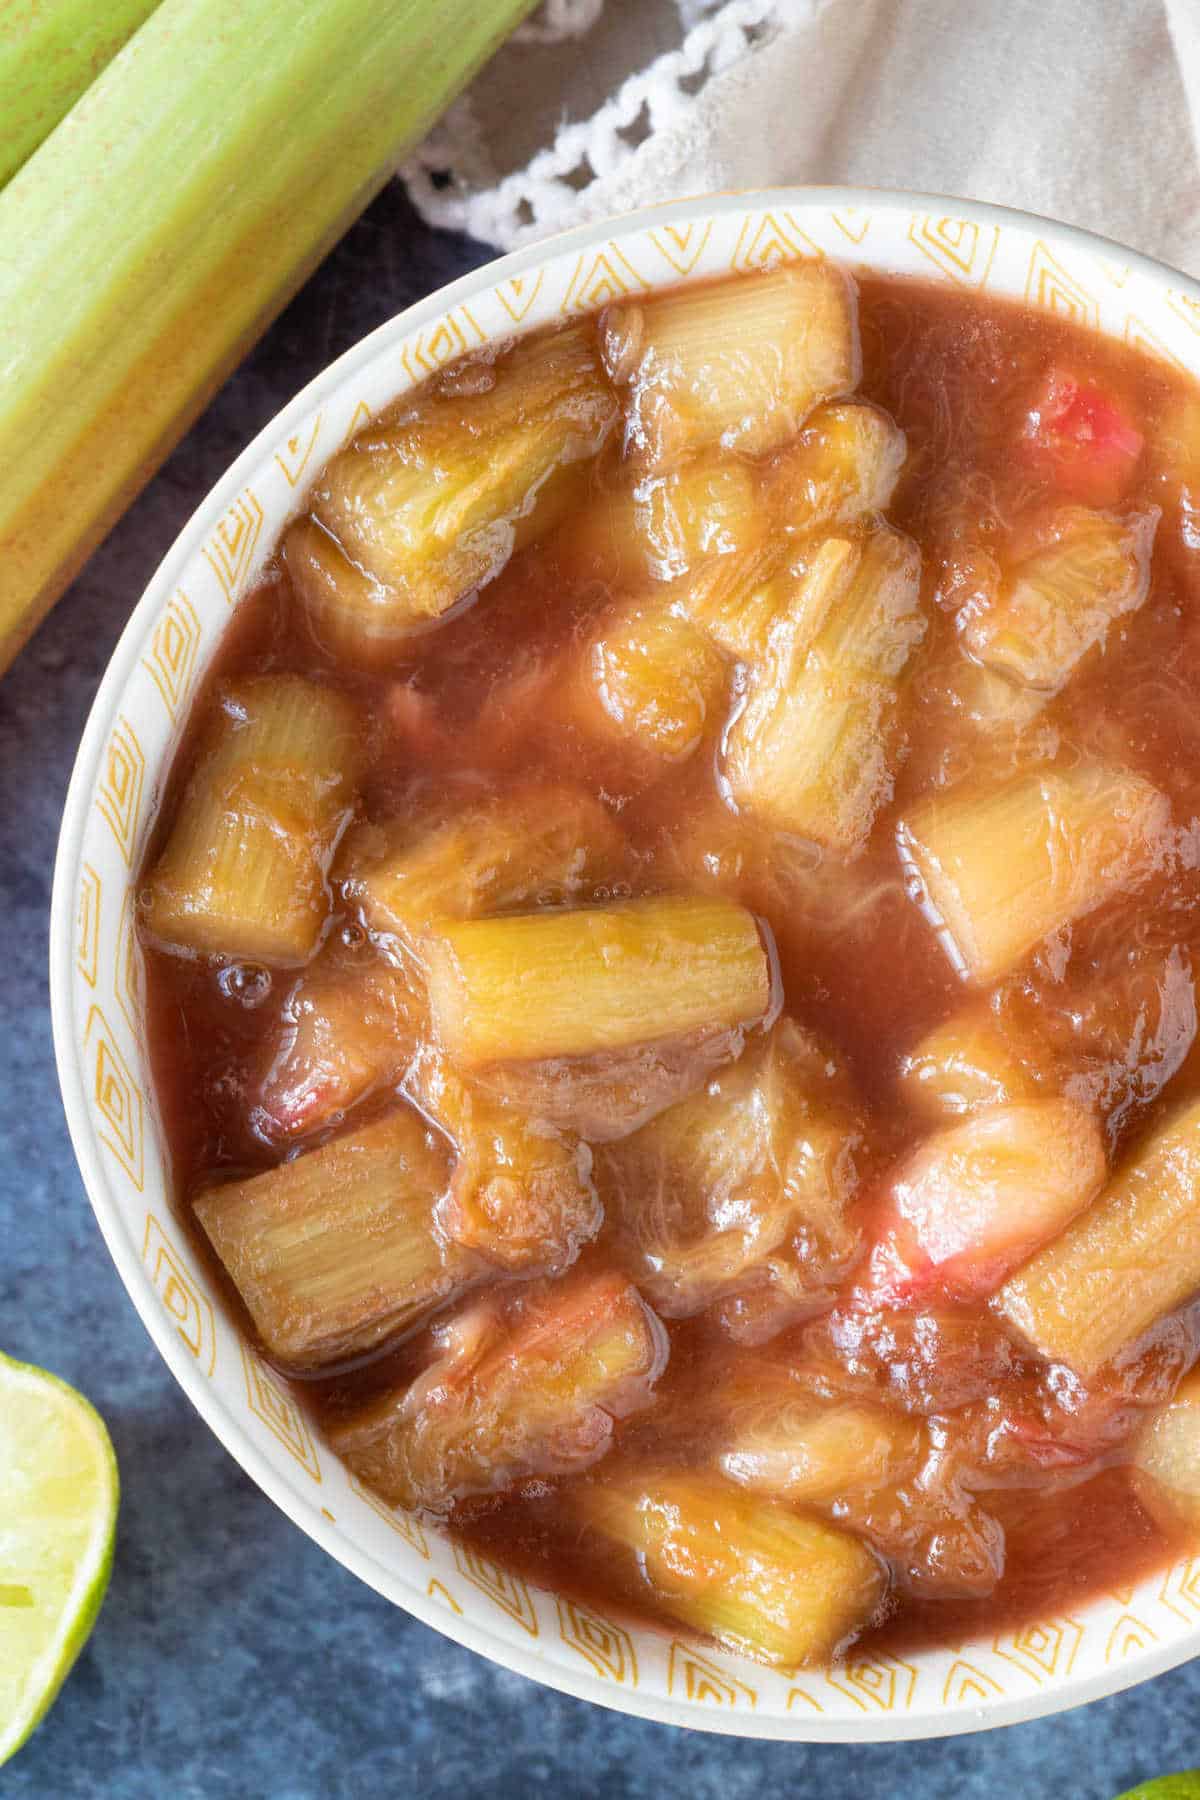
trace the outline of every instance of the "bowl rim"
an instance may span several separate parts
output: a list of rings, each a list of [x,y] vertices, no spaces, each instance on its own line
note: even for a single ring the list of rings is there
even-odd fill
[[[1124,265],[1157,283],[1168,283],[1200,303],[1200,282],[1168,264],[1090,230],[1016,208],[925,191],[883,187],[781,185],[696,195],[608,215],[487,260],[380,324],[317,374],[269,420],[204,495],[148,580],[117,642],[92,701],[68,785],[53,871],[49,939],[50,1008],[56,1067],[71,1142],[92,1210],[123,1285],[154,1345],[205,1425],[269,1499],[335,1560],[377,1592],[442,1635],[497,1664],[561,1693],[656,1723],[750,1739],[847,1743],[935,1738],[995,1728],[1060,1713],[1139,1684],[1200,1655],[1200,1626],[1144,1655],[1132,1671],[1124,1664],[974,1708],[823,1720],[700,1708],[678,1698],[619,1688],[567,1667],[465,1616],[452,1615],[340,1532],[287,1486],[244,1426],[220,1403],[145,1282],[141,1265],[108,1200],[88,1116],[82,1064],[72,1030],[71,975],[74,959],[74,904],[84,830],[98,766],[116,715],[116,704],[135,668],[147,634],[182,569],[270,450],[353,374],[387,347],[486,289],[529,272],[558,254],[581,251],[628,231],[754,208],[793,205],[841,210],[868,205],[894,210],[937,212],[979,224],[1034,230],[1095,255],[1116,252]]]

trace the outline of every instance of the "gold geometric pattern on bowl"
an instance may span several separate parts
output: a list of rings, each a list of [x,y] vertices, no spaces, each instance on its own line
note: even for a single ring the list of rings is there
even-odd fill
[[[274,452],[275,461],[291,488],[295,488],[299,483],[308,465],[320,434],[322,416],[319,412],[312,421],[307,433],[299,432],[291,435],[281,450]]]
[[[351,1475],[349,1484],[352,1491],[414,1549],[424,1560],[429,1560],[431,1554],[425,1532],[416,1516],[398,1507],[392,1507],[369,1488],[363,1485],[356,1475]]]
[[[594,252],[581,254],[572,272],[559,310],[562,315],[592,311],[614,303],[633,294],[648,292],[653,284],[634,266],[628,254],[613,242]]]
[[[255,554],[263,526],[264,510],[254,490],[248,487],[233,503],[217,524],[203,552],[230,605],[239,597],[255,564]]]
[[[249,1410],[267,1429],[297,1463],[318,1483],[322,1480],[319,1457],[310,1429],[296,1400],[267,1369],[259,1357],[242,1344],[241,1351]]]
[[[601,1678],[622,1685],[638,1686],[637,1656],[628,1630],[581,1603],[558,1597],[556,1603],[561,1638],[566,1645],[586,1660]]]
[[[150,652],[142,661],[158,689],[172,721],[178,720],[189,697],[191,680],[195,668],[202,635],[198,615],[185,593],[180,589],[169,603],[152,636]]]
[[[109,826],[126,867],[132,867],[138,831],[141,800],[145,781],[146,759],[136,732],[125,718],[119,718],[112,732],[96,794],[96,805]]]
[[[216,1367],[216,1326],[212,1304],[200,1289],[196,1275],[187,1268],[182,1255],[170,1241],[160,1222],[153,1213],[147,1212],[142,1258],[149,1272],[151,1282],[171,1317],[179,1335],[198,1364],[211,1379]]]
[[[710,1655],[693,1646],[674,1640],[670,1648],[668,1667],[668,1693],[681,1696],[695,1705],[729,1708],[756,1708],[758,1701],[757,1690],[737,1678]]]
[[[101,878],[90,865],[84,864],[81,873],[77,912],[78,942],[76,965],[79,972],[89,987],[95,989],[98,971],[102,886]]]
[[[538,1617],[528,1585],[521,1577],[456,1539],[452,1545],[454,1562],[461,1575],[492,1603],[534,1637],[539,1635]]]
[[[92,1096],[96,1111],[102,1121],[98,1136],[140,1194],[144,1186],[144,1104],[141,1090],[100,1007],[94,1004],[89,1012],[84,1034],[84,1048],[90,1055],[92,1074]]]
[[[1022,1671],[1039,1685],[1059,1675],[1065,1676],[1071,1673],[1084,1629],[1074,1618],[1061,1617],[1028,1624],[997,1634],[992,1643],[996,1654]]]
[[[914,1665],[892,1655],[862,1655],[852,1651],[847,1659],[826,1675],[828,1684],[851,1700],[856,1707],[865,1712],[874,1709],[884,1712],[911,1708],[916,1690],[919,1672]]]

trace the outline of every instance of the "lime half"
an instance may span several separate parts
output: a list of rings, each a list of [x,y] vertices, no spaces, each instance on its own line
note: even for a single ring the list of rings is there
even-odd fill
[[[47,1711],[88,1635],[105,1594],[112,1562],[119,1489],[116,1459],[107,1430],[93,1407],[71,1387],[43,1370],[0,1356],[0,1765],[20,1746]]]
[[[1119,1800],[1200,1800],[1200,1769],[1160,1777],[1140,1784],[1117,1799]]]

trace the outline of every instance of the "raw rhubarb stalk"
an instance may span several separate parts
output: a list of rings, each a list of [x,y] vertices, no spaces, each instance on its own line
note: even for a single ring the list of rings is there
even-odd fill
[[[0,27],[0,187],[21,167],[154,9],[157,0],[107,0],[100,6],[93,0],[40,0],[35,4],[7,9]]]
[[[212,392],[435,118],[525,12],[524,0],[297,0],[164,0],[0,194],[0,315],[3,319],[5,384],[0,402],[0,668],[7,661]]]

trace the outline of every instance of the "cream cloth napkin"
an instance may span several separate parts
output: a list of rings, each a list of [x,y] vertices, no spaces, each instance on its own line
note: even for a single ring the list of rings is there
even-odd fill
[[[1200,0],[726,0],[549,0],[487,69],[403,173],[426,216],[505,247],[608,213],[705,190],[786,183],[858,184],[912,188],[1010,204],[1086,226],[1200,275]]]

